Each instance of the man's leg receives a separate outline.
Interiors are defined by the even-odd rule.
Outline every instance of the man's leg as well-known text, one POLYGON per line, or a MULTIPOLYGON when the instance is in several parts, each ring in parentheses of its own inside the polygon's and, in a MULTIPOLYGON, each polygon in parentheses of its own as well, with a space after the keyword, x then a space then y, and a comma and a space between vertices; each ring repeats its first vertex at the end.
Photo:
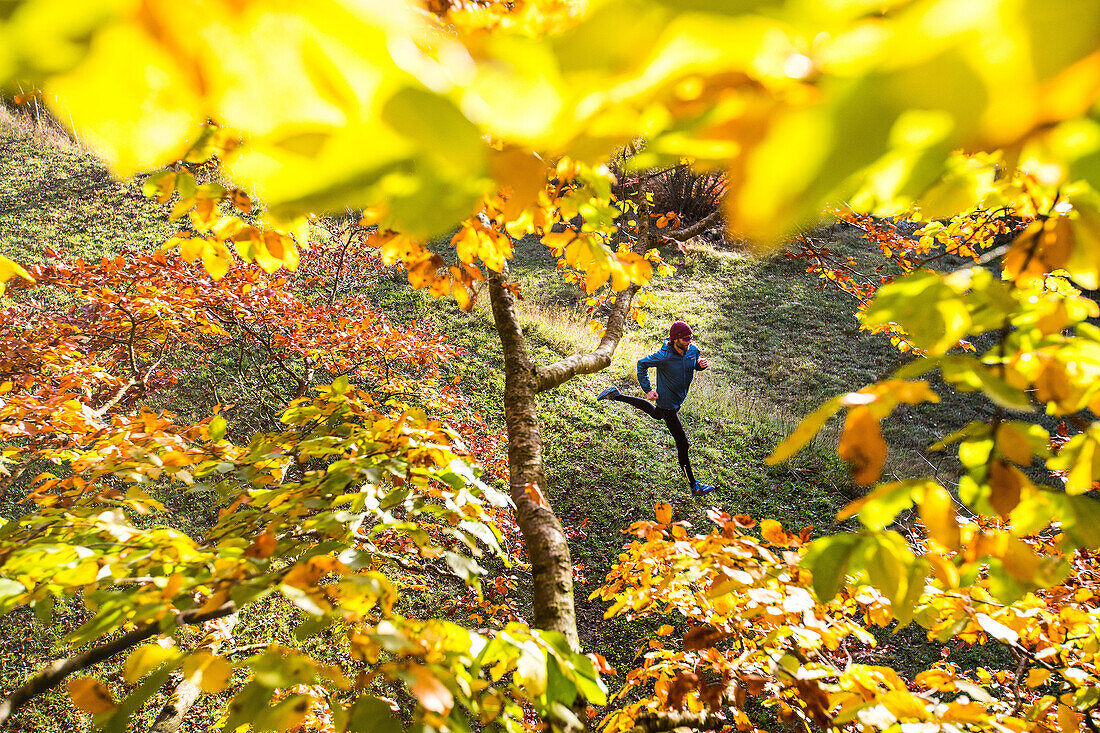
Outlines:
POLYGON ((622 394, 618 393, 610 396, 606 399, 623 402, 631 405, 655 419, 659 419, 658 408, 650 401, 646 399, 622 394))
POLYGON ((661 410, 664 420, 676 444, 679 465, 685 474, 689 485, 689 489, 694 489, 696 482, 690 463, 689 452, 689 442, 678 415, 678 410, 661 410))

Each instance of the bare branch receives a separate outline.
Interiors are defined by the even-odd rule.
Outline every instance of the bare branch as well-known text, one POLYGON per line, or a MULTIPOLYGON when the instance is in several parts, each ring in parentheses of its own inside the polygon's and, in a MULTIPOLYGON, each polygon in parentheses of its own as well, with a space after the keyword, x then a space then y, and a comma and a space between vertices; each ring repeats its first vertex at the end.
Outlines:
POLYGON ((660 733, 681 728, 693 730, 717 730, 730 724, 729 720, 712 711, 705 710, 697 713, 687 712, 668 712, 652 713, 638 718, 635 722, 635 727, 628 733, 660 733))
MULTIPOLYGON (((182 678, 161 709, 148 733, 174 733, 178 731, 194 704, 201 695, 202 690, 196 678, 202 673, 197 672, 188 677, 182 678)), ((219 652, 222 642, 219 637, 199 645, 214 654, 219 652)), ((227 632, 230 636, 238 620, 237 613, 232 613, 226 621, 227 632)))
MULTIPOLYGON (((157 634, 161 628, 160 622, 150 622, 138 627, 111 641, 100 644, 84 652, 52 662, 44 670, 0 701, 0 729, 4 728, 12 714, 36 697, 57 686, 69 675, 94 665, 135 646, 157 634)), ((236 612, 236 603, 231 601, 210 612, 202 613, 195 609, 183 612, 175 616, 177 625, 191 625, 223 617, 236 612)))
POLYGON ((663 234, 664 237, 683 242, 707 230, 721 220, 721 210, 715 210, 703 219, 687 227, 668 233, 663 234))
POLYGON ((536 368, 536 391, 541 392, 556 387, 578 375, 594 373, 608 367, 625 330, 626 319, 633 298, 640 286, 633 284, 616 295, 616 299, 607 320, 604 335, 596 349, 588 353, 571 355, 549 366, 536 368))

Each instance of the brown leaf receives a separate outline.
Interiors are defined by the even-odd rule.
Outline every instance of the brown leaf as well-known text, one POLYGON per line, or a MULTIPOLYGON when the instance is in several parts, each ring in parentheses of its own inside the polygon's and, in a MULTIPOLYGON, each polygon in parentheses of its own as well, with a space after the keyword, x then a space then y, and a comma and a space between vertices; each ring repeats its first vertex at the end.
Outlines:
POLYGON ((667 706, 672 709, 683 709, 685 696, 699 684, 699 677, 695 673, 680 671, 673 680, 668 690, 667 701, 667 706))
POLYGON ((244 557, 249 557, 263 559, 271 556, 274 551, 276 544, 276 537, 268 532, 265 532, 256 537, 255 541, 244 552, 244 557))
POLYGON ((756 525, 756 523, 751 516, 743 514, 737 514, 732 517, 733 523, 738 527, 744 529, 750 529, 756 525))
POLYGON ((739 678, 744 685, 747 694, 755 696, 762 695, 765 691, 768 678, 763 676, 752 674, 742 674, 739 678))
POLYGON ((813 718, 815 723, 823 729, 829 729, 831 722, 831 717, 828 711, 830 706, 828 696, 814 680, 796 679, 795 685, 799 692, 799 696, 813 718))
POLYGON ((1019 503, 1026 479, 1019 470, 1000 459, 995 459, 991 467, 990 474, 990 503, 1000 516, 1006 517, 1019 503))
POLYGON ((685 651, 690 651, 708 648, 712 646, 718 641, 728 636, 727 633, 709 625, 701 625, 691 629, 684 635, 683 647, 685 651))
POLYGON ((722 684, 718 683, 711 685, 703 685, 700 690, 700 698, 707 708, 715 709, 722 706, 722 701, 726 691, 726 686, 722 684))

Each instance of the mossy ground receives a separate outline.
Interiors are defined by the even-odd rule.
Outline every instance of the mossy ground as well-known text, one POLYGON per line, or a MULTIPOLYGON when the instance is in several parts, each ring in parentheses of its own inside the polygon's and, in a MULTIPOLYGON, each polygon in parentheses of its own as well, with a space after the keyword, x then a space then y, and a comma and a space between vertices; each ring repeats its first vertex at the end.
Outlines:
MULTIPOLYGON (((628 667, 649 626, 623 619, 603 620, 603 605, 587 601, 629 537, 622 533, 634 520, 651 517, 655 502, 671 502, 677 516, 705 533, 707 507, 778 520, 792 530, 813 524, 816 535, 837 531, 836 512, 859 493, 834 453, 836 425, 788 463, 770 467, 763 460, 804 414, 835 394, 857 388, 888 374, 907 359, 882 338, 859 330, 850 296, 820 288, 800 263, 778 255, 762 260, 736 250, 702 245, 689 248, 672 276, 655 281, 648 324, 634 328, 608 371, 572 380, 539 398, 551 503, 572 535, 573 560, 582 565, 585 579, 576 590, 584 646, 601 650, 616 667, 628 667), (636 391, 633 361, 659 347, 669 323, 677 318, 691 323, 711 369, 699 374, 681 414, 692 444, 692 459, 698 477, 719 490, 702 499, 691 498, 677 466, 673 441, 663 426, 626 405, 595 401, 596 394, 609 384, 636 391)), ((0 253, 18 260, 39 260, 49 245, 69 258, 93 258, 123 250, 154 247, 174 230, 161 207, 144 199, 134 185, 113 182, 94 158, 75 149, 44 145, 0 121, 0 253)), ((503 432, 503 371, 499 344, 484 305, 464 314, 451 300, 436 301, 409 287, 400 271, 377 280, 369 293, 393 321, 431 323, 469 353, 447 367, 493 428, 503 432)), ((554 262, 540 243, 521 241, 512 269, 526 296, 520 305, 534 359, 544 364, 595 343, 579 307, 583 297, 554 274, 554 262)), ((59 604, 55 623, 39 624, 28 611, 0 618, 0 686, 7 691, 53 656, 64 652, 60 639, 79 613, 76 605, 59 604)), ((943 404, 904 411, 887 422, 886 431, 895 448, 889 469, 900 476, 923 471, 929 459, 921 448, 957 427, 976 407, 971 401, 944 390, 943 404)), ((271 599, 250 610, 236 633, 240 644, 289 639, 296 615, 287 605, 271 599)), ((74 731, 88 725, 57 690, 35 702, 13 722, 13 730, 74 731)), ((912 670, 939 656, 939 648, 920 644, 919 630, 884 642, 893 648, 886 660, 912 670)), ((189 519, 186 500, 171 502, 183 525, 198 527, 208 523, 208 508, 196 504, 189 519)), ((852 234, 838 234, 836 244, 861 257, 871 257, 852 234)), ((213 701, 195 712, 196 730, 212 723, 213 701)), ((168 407, 186 414, 187 405, 168 407)))

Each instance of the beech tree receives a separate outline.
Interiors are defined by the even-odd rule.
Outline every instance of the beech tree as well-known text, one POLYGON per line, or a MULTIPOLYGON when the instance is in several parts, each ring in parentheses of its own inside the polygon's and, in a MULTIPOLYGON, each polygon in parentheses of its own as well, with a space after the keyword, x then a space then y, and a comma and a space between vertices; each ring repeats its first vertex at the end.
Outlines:
MULTIPOLYGON (((54 109, 122 176, 217 153, 233 182, 265 203, 268 229, 247 226, 218 208, 229 192, 197 186, 173 169, 154 176, 151 187, 190 216, 196 233, 173 243, 186 259, 201 258, 212 277, 226 276, 235 253, 264 267, 295 266, 309 214, 363 209, 383 261, 405 265, 411 283, 468 306, 484 280, 505 354, 510 494, 531 555, 538 631, 512 629, 491 640, 425 620, 427 645, 412 651, 362 610, 385 601, 385 592, 365 591, 352 556, 290 550, 291 569, 268 567, 263 524, 275 511, 292 542, 300 542, 295 501, 242 520, 253 532, 237 563, 183 573, 210 594, 202 605, 170 613, 165 598, 152 612, 184 624, 229 609, 219 587, 279 587, 288 597, 370 628, 351 648, 375 664, 375 644, 396 656, 378 669, 408 683, 419 701, 416 720, 432 727, 458 726, 463 714, 515 724, 517 707, 500 719, 481 707, 508 696, 530 701, 555 724, 581 725, 568 707, 578 695, 603 699, 593 661, 577 653, 567 544, 547 500, 533 395, 608 364, 638 290, 650 279, 655 223, 643 200, 615 201, 600 161, 641 134, 649 143, 632 162, 639 170, 679 162, 726 171, 725 222, 765 247, 841 200, 874 215, 970 216, 1008 206, 1028 223, 1005 253, 1005 280, 978 266, 948 274, 920 271, 878 290, 864 314, 868 325, 893 328, 927 357, 888 379, 828 402, 775 451, 774 461, 794 453, 834 412, 847 408, 841 451, 861 484, 877 484, 886 451, 878 424, 897 406, 936 399, 919 372, 935 367, 1008 409, 1031 409, 1030 388, 1046 410, 1083 421, 1053 457, 1035 426, 1001 417, 954 437, 968 473, 956 496, 932 480, 881 485, 844 514, 858 513, 867 531, 816 540, 799 559, 741 544, 732 551, 759 555, 767 569, 728 568, 754 603, 770 597, 784 613, 805 615, 840 593, 852 593, 868 619, 927 622, 933 633, 998 639, 1059 678, 1057 693, 1036 693, 982 713, 946 696, 974 690, 967 679, 931 680, 917 700, 886 672, 817 665, 799 649, 761 646, 758 671, 711 661, 724 686, 683 676, 674 696, 658 689, 650 717, 616 718, 615 726, 657 730, 682 724, 674 709, 691 699, 720 713, 699 726, 746 720, 720 710, 735 681, 820 727, 966 726, 1018 730, 1095 726, 1094 611, 1057 611, 1068 625, 1048 638, 1033 630, 1034 604, 1078 562, 1073 553, 1097 548, 1090 491, 1098 470, 1090 409, 1095 395, 1094 305, 1065 284, 1096 288, 1100 126, 1096 118, 1099 8, 1079 2, 956 4, 923 0, 893 3, 678 3, 608 0, 583 8, 560 2, 394 5, 318 2, 301 9, 247 2, 93 3, 61 25, 46 0, 12 4, 0 28, 0 78, 26 78, 40 84, 54 109), (514 236, 537 235, 579 273, 589 294, 607 286, 617 293, 598 349, 539 368, 526 355, 507 269, 514 236), (930 536, 917 548, 887 528, 898 507, 917 505, 930 536), (970 332, 999 333, 998 348, 981 355, 947 353, 970 332), (445 263, 422 242, 458 224, 455 264, 445 263), (1067 478, 1063 487, 1039 488, 1024 471, 1038 459, 1067 478), (481 667, 497 670, 517 672, 507 690, 482 687, 481 667), (949 155, 959 148, 1000 157, 971 165, 949 155), (621 217, 633 217, 635 240, 615 239, 621 217), (318 584, 328 571, 342 575, 336 596, 318 584), (955 498, 980 517, 963 526, 955 498), (579 232, 556 226, 581 215, 579 232), (1018 169, 1034 184, 1002 176, 1018 169), (794 590, 810 582, 817 600, 794 590), (1055 542, 1062 557, 1044 558, 1055 542)), ((282 478, 258 460, 266 444, 311 459, 338 426, 332 465, 354 472, 368 494, 381 492, 376 472, 388 460, 429 487, 435 477, 463 497, 473 475, 430 446, 443 439, 429 420, 371 413, 359 392, 336 382, 312 401, 292 403, 281 419, 293 429, 230 452, 215 420, 191 430, 203 447, 171 452, 194 456, 204 472, 226 464, 253 500, 282 478), (384 446, 359 473, 357 439, 384 446)), ((259 674, 280 663, 261 654, 226 726, 242 722, 286 682, 343 681, 308 662, 278 680, 259 674)), ((71 548, 82 535, 115 532, 117 515, 99 511, 105 498, 72 485, 88 508, 83 520, 20 526, 71 548)), ((154 471, 136 452, 103 448, 78 455, 69 483, 154 471)), ((31 559, 29 573, 5 559, 6 605, 34 602, 54 591, 31 559)), ((73 697, 123 719, 164 672, 160 667, 122 706, 104 705, 93 681, 76 686, 73 697)), ((284 487, 304 501, 331 500, 335 487, 309 472, 284 487)), ((724 618, 683 644, 705 654, 734 633, 724 618)), ((750 633, 802 641, 814 632, 777 619, 750 633)), ((701 573, 721 566, 718 535, 698 548, 701 573)), ((320 525, 350 542, 344 516, 322 511, 320 525)), ((0 281, 34 278, 26 268, 0 258, 0 281)), ((804 545, 768 524, 764 540, 778 548, 804 545)), ((670 563, 653 597, 676 590, 678 565, 670 563)), ((274 706, 256 725, 274 727, 297 699, 274 706)), ((72 637, 86 642, 118 626, 105 622, 72 637)), ((736 525, 718 515, 721 538, 737 540, 736 525)), ((83 588, 93 567, 83 571, 62 590, 83 588)), ((709 600, 681 612, 707 618, 709 600)), ((688 541, 665 519, 675 549, 688 541)))

